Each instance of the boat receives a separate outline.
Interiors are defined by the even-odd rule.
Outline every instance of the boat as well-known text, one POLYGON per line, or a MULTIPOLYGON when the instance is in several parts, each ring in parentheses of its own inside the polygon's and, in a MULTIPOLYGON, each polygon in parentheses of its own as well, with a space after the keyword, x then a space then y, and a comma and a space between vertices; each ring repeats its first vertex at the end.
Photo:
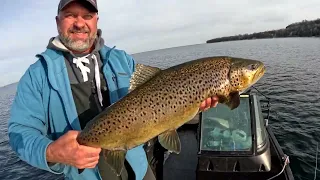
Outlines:
POLYGON ((177 131, 181 141, 181 150, 180 154, 171 153, 162 147, 155 137, 145 145, 148 159, 157 180, 218 180, 222 179, 235 180, 268 180, 272 179, 281 180, 295 180, 290 167, 289 162, 289 157, 282 150, 271 128, 268 123, 270 115, 270 99, 250 90, 240 95, 240 106, 231 111, 225 104, 218 104, 216 107, 200 113, 193 119, 180 127, 177 131))

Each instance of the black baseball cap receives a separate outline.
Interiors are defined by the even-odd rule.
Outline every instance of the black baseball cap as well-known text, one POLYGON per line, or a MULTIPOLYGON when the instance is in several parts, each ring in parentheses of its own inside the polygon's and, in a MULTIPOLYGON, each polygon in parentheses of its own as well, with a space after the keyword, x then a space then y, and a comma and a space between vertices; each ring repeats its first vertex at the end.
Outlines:
POLYGON ((75 1, 79 1, 79 2, 84 4, 85 6, 86 7, 95 12, 98 12, 97 1, 98 0, 60 0, 58 7, 58 13, 66 6, 70 3, 75 1))

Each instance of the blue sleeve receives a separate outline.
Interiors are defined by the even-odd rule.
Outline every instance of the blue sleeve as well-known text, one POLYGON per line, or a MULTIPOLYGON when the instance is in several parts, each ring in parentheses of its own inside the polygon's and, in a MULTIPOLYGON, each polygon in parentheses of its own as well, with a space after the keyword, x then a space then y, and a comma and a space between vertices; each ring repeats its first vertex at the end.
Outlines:
POLYGON ((135 64, 136 66, 135 62, 136 63, 133 57, 129 55, 126 53, 127 61, 128 61, 128 65, 131 71, 132 74, 135 70, 135 64))
POLYGON ((38 168, 57 174, 62 174, 64 165, 56 164, 50 167, 49 168, 46 158, 46 150, 48 146, 52 141, 46 136, 47 132, 47 118, 45 110, 45 105, 42 101, 41 84, 41 80, 37 79, 35 75, 37 72, 32 71, 30 67, 22 77, 18 85, 15 99, 12 105, 10 118, 8 123, 8 127, 9 143, 12 148, 17 154, 19 158, 31 165, 38 168))

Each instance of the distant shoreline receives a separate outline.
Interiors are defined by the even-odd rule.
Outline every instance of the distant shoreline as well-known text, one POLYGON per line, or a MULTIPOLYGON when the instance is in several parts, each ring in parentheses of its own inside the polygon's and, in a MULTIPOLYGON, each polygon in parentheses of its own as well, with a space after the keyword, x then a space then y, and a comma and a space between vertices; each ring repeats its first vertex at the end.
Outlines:
POLYGON ((248 40, 263 39, 283 38, 302 37, 320 37, 320 19, 315 19, 317 20, 312 20, 310 21, 304 20, 300 22, 293 23, 289 25, 285 28, 284 29, 272 30, 261 32, 254 33, 250 34, 242 34, 238 35, 221 37, 212 39, 206 41, 206 43, 214 43, 230 41, 248 40))
MULTIPOLYGON (((300 22, 293 23, 289 25, 285 28, 284 29, 272 30, 261 32, 249 34, 242 34, 238 35, 221 37, 212 39, 206 41, 206 43, 214 43, 232 41, 250 40, 263 39, 285 38, 304 37, 320 37, 320 18, 317 18, 319 19, 308 21, 309 20, 304 20, 300 22)), ((132 56, 136 55, 149 52, 169 49, 181 47, 183 46, 178 46, 176 47, 172 47, 141 52, 133 53, 132 56)), ((6 87, 18 84, 18 82, 14 82, 3 86, 0 86, 0 88, 6 88, 6 87)), ((189 45, 183 45, 186 46, 191 46, 195 44, 191 44, 189 45)))

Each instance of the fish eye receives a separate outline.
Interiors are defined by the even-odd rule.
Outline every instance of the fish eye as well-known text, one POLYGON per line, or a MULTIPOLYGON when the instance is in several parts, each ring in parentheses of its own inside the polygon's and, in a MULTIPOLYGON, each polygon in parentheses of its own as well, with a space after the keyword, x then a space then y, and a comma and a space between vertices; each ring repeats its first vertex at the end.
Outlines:
POLYGON ((255 70, 257 67, 257 65, 255 64, 250 64, 248 67, 249 70, 255 70))

